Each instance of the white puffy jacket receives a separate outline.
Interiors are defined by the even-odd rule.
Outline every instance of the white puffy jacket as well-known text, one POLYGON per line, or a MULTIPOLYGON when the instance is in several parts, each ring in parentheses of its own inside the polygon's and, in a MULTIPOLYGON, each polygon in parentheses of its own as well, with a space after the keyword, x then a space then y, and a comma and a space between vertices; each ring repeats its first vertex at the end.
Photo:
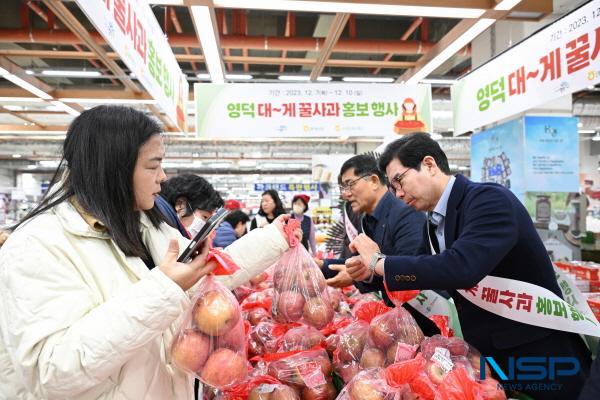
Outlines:
MULTIPOLYGON (((157 268, 149 270, 140 258, 126 256, 106 233, 92 228, 69 202, 65 202, 28 222, 12 234, 0 251, 0 399, 76 399, 187 400, 193 398, 192 379, 172 366, 170 358, 170 345, 179 319, 190 305, 189 295, 157 268)), ((223 278, 227 287, 233 288, 270 266, 289 246, 274 225, 252 231, 225 249, 241 268, 234 276, 223 278)), ((171 237, 181 239, 180 250, 185 249, 186 243, 179 233, 165 224, 155 229, 143 213, 141 220, 143 239, 155 262, 163 260, 171 237)))

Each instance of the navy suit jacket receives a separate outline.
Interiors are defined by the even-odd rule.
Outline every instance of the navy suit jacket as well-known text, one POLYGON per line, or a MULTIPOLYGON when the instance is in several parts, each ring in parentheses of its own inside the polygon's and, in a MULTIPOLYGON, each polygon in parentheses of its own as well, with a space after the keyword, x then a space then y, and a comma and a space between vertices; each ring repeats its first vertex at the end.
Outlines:
POLYGON ((485 276, 490 275, 523 281, 543 287, 562 297, 555 277, 550 259, 527 211, 514 194, 500 185, 475 183, 458 174, 448 201, 444 230, 446 250, 438 255, 431 255, 426 227, 422 234, 423 241, 419 256, 388 256, 384 265, 385 279, 389 288, 395 290, 422 289, 447 289, 455 302, 465 339, 486 355, 538 340, 549 335, 551 330, 513 321, 488 312, 471 303, 455 290, 472 288, 485 276))

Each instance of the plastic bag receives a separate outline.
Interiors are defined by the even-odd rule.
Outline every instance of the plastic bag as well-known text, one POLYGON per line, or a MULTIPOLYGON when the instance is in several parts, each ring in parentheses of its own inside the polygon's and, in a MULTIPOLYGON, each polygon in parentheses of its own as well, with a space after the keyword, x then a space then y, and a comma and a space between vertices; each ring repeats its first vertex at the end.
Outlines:
POLYGON ((269 358, 276 359, 268 363, 268 374, 285 384, 290 385, 301 390, 305 387, 316 387, 326 385, 332 373, 332 366, 325 350, 321 348, 306 351, 296 352, 290 352, 293 354, 280 354, 266 355, 264 359, 269 360, 269 358))
POLYGON ((238 302, 230 291, 224 286, 215 280, 213 275, 208 275, 200 284, 192 300, 192 305, 172 343, 171 350, 171 356, 174 363, 177 367, 196 376, 205 384, 221 389, 240 382, 246 378, 248 365, 246 354, 244 324, 238 302))
POLYGON ((426 364, 426 360, 419 353, 415 358, 395 363, 387 367, 385 371, 385 375, 388 385, 398 388, 413 381, 416 376, 423 372, 426 364))
MULTIPOLYGON (((318 329, 325 327, 333 318, 334 312, 328 292, 324 276, 304 246, 297 245, 284 253, 276 265, 273 273, 274 293, 272 307, 272 314, 274 319, 279 322, 299 322, 313 326, 318 329)), ((285 228, 289 226, 291 222, 297 222, 297 220, 290 220, 285 228)))
POLYGON ((401 361, 412 359, 416 355, 418 348, 424 337, 423 333, 410 313, 401 307, 397 307, 372 319, 370 323, 369 332, 369 338, 362 354, 368 354, 373 362, 383 359, 385 366, 401 361))
POLYGON ((393 291, 389 290, 386 282, 384 278, 384 289, 389 298, 395 306, 400 306, 404 303, 409 301, 416 297, 419 294, 420 290, 393 291))
POLYGON ((336 372, 346 384, 355 376, 359 369, 359 364, 368 338, 369 330, 369 324, 359 320, 338 331, 337 337, 338 337, 336 349, 333 352, 333 358, 334 368, 336 372))
POLYGON ((319 331, 312 326, 302 326, 293 328, 287 331, 279 341, 278 346, 278 352, 286 352, 296 350, 306 350, 325 343, 325 336, 319 331))
POLYGON ((368 399, 385 400, 393 400, 396 398, 397 390, 389 386, 386 381, 383 370, 379 368, 372 368, 358 373, 344 388, 338 397, 338 400, 364 400, 368 399))
POLYGON ((355 317, 356 318, 370 323, 372 319, 379 315, 383 314, 391 310, 391 308, 387 306, 381 301, 372 301, 360 300, 353 306, 352 312, 355 317))
POLYGON ((271 398, 269 394, 273 392, 275 387, 282 386, 278 380, 268 375, 259 375, 250 378, 244 382, 232 386, 224 390, 221 397, 224 400, 244 400, 249 399, 260 400, 258 399, 267 400, 271 398))
POLYGON ((250 330, 249 338, 248 339, 249 353, 254 356, 260 356, 266 353, 273 353, 277 351, 279 341, 281 338, 292 326, 284 324, 281 324, 270 321, 262 321, 250 330))

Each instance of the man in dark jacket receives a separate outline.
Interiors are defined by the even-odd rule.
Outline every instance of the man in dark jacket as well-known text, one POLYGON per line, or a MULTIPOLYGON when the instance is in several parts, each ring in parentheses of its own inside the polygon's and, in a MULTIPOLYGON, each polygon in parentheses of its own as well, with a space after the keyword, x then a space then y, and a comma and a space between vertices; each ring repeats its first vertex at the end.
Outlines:
MULTIPOLYGON (((408 207, 401 201, 395 198, 387 189, 385 177, 378 168, 376 159, 370 155, 357 155, 346 161, 342 166, 338 179, 341 194, 343 199, 348 202, 354 214, 363 214, 360 230, 371 238, 390 254, 405 255, 415 255, 420 246, 421 233, 425 224, 425 215, 408 207)), ((333 274, 327 271, 327 266, 339 273, 335 276, 329 279, 328 283, 332 286, 341 287, 353 284, 363 293, 368 292, 379 291, 388 305, 393 305, 385 292, 382 276, 370 276, 363 280, 353 281, 346 272, 342 260, 326 262, 324 273, 327 277, 333 274)), ((434 324, 407 304, 405 306, 417 321, 426 334, 439 333, 434 324)))
POLYGON ((576 399, 589 370, 590 353, 578 335, 524 323, 484 310, 459 293, 456 289, 471 289, 487 275, 530 283, 546 289, 562 298, 550 259, 527 211, 514 194, 500 185, 473 183, 461 175, 451 176, 446 156, 437 143, 426 134, 415 133, 391 143, 380 158, 380 168, 386 171, 392 190, 410 206, 417 210, 430 212, 428 226, 422 231, 423 245, 418 256, 386 256, 380 252, 380 246, 364 235, 359 235, 349 246, 361 255, 347 261, 347 272, 355 279, 363 279, 373 272, 384 278, 391 290, 430 289, 447 289, 454 299, 465 340, 476 347, 484 356, 491 356, 503 371, 509 371, 509 364, 520 357, 576 357, 581 367, 575 375, 552 377, 538 381, 503 381, 538 399, 576 399))

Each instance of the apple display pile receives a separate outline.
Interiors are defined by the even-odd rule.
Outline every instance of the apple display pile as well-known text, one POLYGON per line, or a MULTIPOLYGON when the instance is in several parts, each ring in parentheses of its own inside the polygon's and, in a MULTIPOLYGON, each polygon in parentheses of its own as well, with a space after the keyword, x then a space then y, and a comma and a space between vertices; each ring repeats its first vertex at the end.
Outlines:
POLYGON ((205 279, 193 299, 191 308, 172 344, 171 357, 177 367, 199 378, 204 384, 204 398, 210 400, 236 400, 249 399, 282 400, 506 400, 506 394, 494 379, 488 366, 484 365, 486 379, 480 379, 480 353, 461 338, 438 335, 426 338, 413 318, 403 307, 389 308, 371 294, 361 294, 355 291, 327 288, 320 272, 313 276, 312 265, 304 260, 302 264, 292 265, 289 258, 281 261, 259 279, 246 285, 239 303, 230 292, 210 278, 205 279))

